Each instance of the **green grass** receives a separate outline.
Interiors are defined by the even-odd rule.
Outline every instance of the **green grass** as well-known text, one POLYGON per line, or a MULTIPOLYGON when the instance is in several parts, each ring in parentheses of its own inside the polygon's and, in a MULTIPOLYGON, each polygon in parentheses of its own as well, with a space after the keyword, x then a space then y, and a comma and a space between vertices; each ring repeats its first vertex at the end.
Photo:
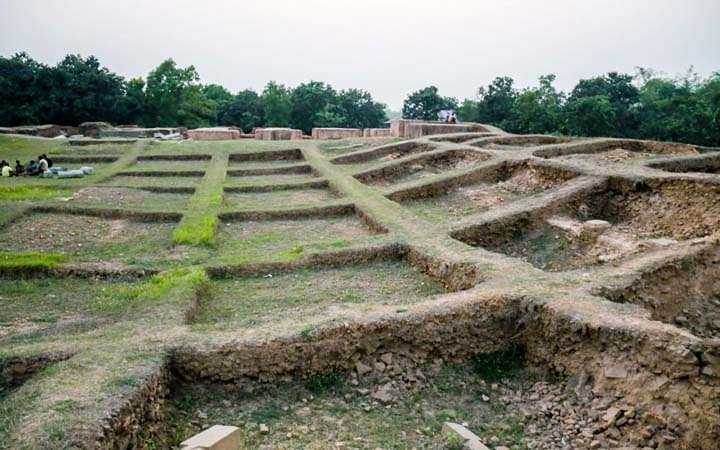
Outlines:
MULTIPOLYGON (((213 298, 195 317, 193 328, 200 331, 212 329, 223 330, 230 329, 234 330, 263 328, 265 332, 272 332, 271 328, 282 322, 290 323, 290 327, 302 335, 312 333, 316 324, 339 318, 342 313, 333 310, 353 307, 359 310, 386 305, 405 305, 422 301, 430 296, 445 292, 441 284, 403 262, 379 262, 371 264, 324 270, 301 270, 286 274, 276 274, 270 277, 247 277, 218 280, 213 283, 213 298)), ((293 330, 278 325, 278 330, 288 332, 293 330)))
POLYGON ((41 269, 51 269, 57 267, 58 264, 67 260, 66 256, 60 254, 50 253, 38 253, 34 252, 28 253, 13 253, 0 251, 0 269, 14 269, 18 270, 41 269))
POLYGON ((205 246, 212 247, 215 243, 215 232, 218 222, 217 216, 213 215, 203 215, 199 216, 189 216, 183 219, 180 225, 173 231, 173 243, 180 245, 184 244, 188 245, 205 246))
POLYGON ((110 287, 108 295, 98 298, 93 305, 93 309, 110 315, 127 312, 130 310, 151 307, 155 303, 169 299, 170 293, 174 290, 200 289, 209 284, 209 280, 204 270, 196 268, 183 268, 169 271, 153 276, 149 281, 132 285, 122 285, 110 287))
POLYGON ((14 186, 0 186, 0 201, 11 201, 34 200, 45 200, 69 195, 73 191, 66 189, 48 186, 42 186, 16 185, 14 186))
POLYGON ((225 178, 227 165, 227 155, 216 155, 211 161, 206 172, 205 176, 188 204, 187 212, 173 234, 173 243, 178 244, 183 244, 196 246, 213 247, 215 243, 215 235, 218 224, 217 214, 223 203, 223 190, 222 186, 225 178))

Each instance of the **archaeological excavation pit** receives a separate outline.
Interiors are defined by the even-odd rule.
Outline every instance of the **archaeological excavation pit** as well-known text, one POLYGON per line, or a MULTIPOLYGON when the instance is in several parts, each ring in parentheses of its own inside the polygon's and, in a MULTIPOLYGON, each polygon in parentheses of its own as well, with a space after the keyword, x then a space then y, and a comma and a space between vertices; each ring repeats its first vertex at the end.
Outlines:
POLYGON ((354 177, 371 186, 384 186, 421 180, 425 178, 442 174, 449 171, 469 169, 484 161, 490 160, 492 156, 486 153, 470 149, 452 150, 420 157, 361 173, 354 177))
POLYGON ((340 215, 320 218, 314 217, 290 217, 273 220, 234 220, 230 217, 224 220, 219 231, 219 249, 221 263, 235 264, 251 261, 279 261, 288 262, 297 260, 310 254, 341 250, 382 241, 382 234, 373 230, 355 215, 340 215))
POLYGON ((131 264, 144 265, 156 263, 167 255, 167 251, 172 245, 171 236, 177 218, 169 214, 165 216, 150 216, 144 217, 142 213, 136 216, 129 214, 124 217, 119 216, 106 218, 74 213, 32 213, 19 218, 0 230, 0 243, 6 251, 21 253, 41 253, 62 254, 79 261, 88 262, 101 262, 110 261, 121 264, 131 264))
POLYGON ((134 144, 112 154, 81 147, 74 157, 110 159, 96 178, 87 177, 58 195, 10 203, 0 214, 0 280, 2 284, 0 320, 0 441, 19 448, 168 448, 215 424, 239 426, 244 448, 448 448, 444 422, 463 423, 490 448, 534 449, 638 448, 715 450, 720 432, 720 344, 718 340, 718 229, 720 213, 720 183, 709 168, 701 172, 665 170, 680 160, 706 159, 682 145, 626 140, 510 135, 494 128, 492 133, 468 133, 430 138, 319 142, 267 143, 252 141, 134 144), (582 160, 618 148, 644 154, 642 159, 582 160))
POLYGON ((648 164, 648 166, 652 168, 674 173, 689 173, 712 174, 720 174, 720 154, 713 154, 703 155, 699 157, 684 157, 674 158, 670 160, 648 164))
POLYGON ((490 137, 478 140, 478 142, 471 144, 476 147, 497 150, 509 150, 521 148, 527 148, 553 144, 564 144, 572 141, 572 138, 543 135, 516 135, 507 137, 490 137))
POLYGON ((369 370, 362 375, 330 373, 295 382, 230 384, 196 384, 178 383, 170 396, 165 413, 168 419, 159 435, 172 445, 214 423, 234 424, 241 427, 243 448, 324 448, 329 443, 360 448, 448 448, 453 443, 441 432, 444 422, 463 423, 485 442, 505 445, 509 448, 524 448, 529 442, 544 442, 559 446, 587 447, 592 440, 590 431, 574 424, 591 422, 590 409, 582 406, 591 394, 585 391, 573 392, 566 381, 553 379, 524 365, 521 349, 513 348, 507 351, 470 359, 463 364, 449 364, 439 358, 430 363, 419 365, 412 360, 413 353, 383 353, 377 359, 361 364, 369 370), (543 418, 549 409, 555 413, 550 418, 536 421, 535 434, 532 439, 524 437, 525 422, 531 417, 543 418), (563 430, 562 436, 556 436, 557 430, 563 430))
POLYGON ((684 144, 617 139, 597 139, 555 146, 550 146, 534 152, 535 156, 546 158, 555 158, 570 161, 575 161, 591 163, 610 164, 627 161, 648 159, 660 156, 665 157, 699 155, 698 150, 693 146, 684 144))
POLYGON ((169 209, 174 210, 180 210, 186 206, 191 196, 194 192, 194 188, 187 188, 167 189, 160 187, 157 191, 145 189, 131 188, 97 187, 88 187, 78 191, 68 200, 66 204, 81 207, 100 207, 111 205, 116 208, 159 210, 169 209))
POLYGON ((168 155, 162 155, 146 155, 138 157, 135 165, 131 166, 130 171, 149 172, 161 171, 178 172, 199 171, 203 172, 207 169, 212 155, 196 154, 190 154, 168 155))
POLYGON ((662 249, 690 239, 702 238, 714 233, 720 223, 720 184, 680 180, 636 182, 618 179, 612 182, 610 189, 579 197, 551 211, 543 211, 534 218, 532 213, 517 214, 455 232, 455 237, 467 243, 510 256, 524 259, 540 269, 551 271, 571 270, 600 264, 617 263, 629 256, 662 249))
POLYGON ((340 196, 328 188, 319 187, 315 188, 309 188, 301 187, 297 189, 280 190, 265 192, 245 192, 241 189, 237 190, 229 188, 225 190, 224 199, 224 205, 227 210, 243 209, 248 210, 281 209, 286 208, 288 204, 297 207, 302 207, 315 206, 339 200, 340 196))
POLYGON ((440 223, 452 222, 467 216, 484 212, 499 207, 508 205, 516 201, 557 188, 575 177, 576 173, 562 169, 530 163, 509 163, 496 167, 491 167, 481 172, 459 185, 447 184, 440 182, 435 186, 426 186, 407 190, 391 195, 391 198, 397 198, 405 203, 407 207, 428 221, 440 223))
POLYGON ((671 259, 634 279, 629 285, 614 289, 604 290, 603 295, 613 301, 638 305, 646 309, 651 315, 652 319, 680 327, 697 336, 709 338, 720 338, 720 247, 714 242, 699 247, 683 257, 671 259))

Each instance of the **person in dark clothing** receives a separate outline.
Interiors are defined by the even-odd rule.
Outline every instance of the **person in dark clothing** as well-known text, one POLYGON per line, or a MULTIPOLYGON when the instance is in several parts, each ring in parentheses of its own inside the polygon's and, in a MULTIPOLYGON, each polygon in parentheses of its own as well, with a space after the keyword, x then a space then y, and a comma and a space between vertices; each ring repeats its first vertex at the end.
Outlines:
POLYGON ((39 174, 39 168, 37 164, 34 160, 30 160, 27 167, 26 171, 26 175, 33 176, 35 176, 39 174))
POLYGON ((48 168, 51 168, 53 166, 53 162, 45 153, 44 155, 43 153, 42 158, 46 160, 48 165, 48 168))
POLYGON ((16 160, 16 163, 14 173, 15 176, 19 176, 24 173, 24 167, 20 162, 19 160, 16 160))

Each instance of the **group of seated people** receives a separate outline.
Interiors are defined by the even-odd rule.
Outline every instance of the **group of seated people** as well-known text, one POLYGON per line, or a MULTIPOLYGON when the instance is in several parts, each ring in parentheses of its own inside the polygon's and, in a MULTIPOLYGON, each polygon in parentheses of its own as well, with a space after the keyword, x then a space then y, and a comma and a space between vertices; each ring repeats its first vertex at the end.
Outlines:
POLYGON ((0 161, 0 174, 2 177, 21 176, 35 176, 40 175, 49 171, 53 164, 52 160, 45 154, 43 154, 38 157, 38 161, 32 160, 25 166, 22 165, 19 160, 17 160, 14 168, 5 160, 0 161))

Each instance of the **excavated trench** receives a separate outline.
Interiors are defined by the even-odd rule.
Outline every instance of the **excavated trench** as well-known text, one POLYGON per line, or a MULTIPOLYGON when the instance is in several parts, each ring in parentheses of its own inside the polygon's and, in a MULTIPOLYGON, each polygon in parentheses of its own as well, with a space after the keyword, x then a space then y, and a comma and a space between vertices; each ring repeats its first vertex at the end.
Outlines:
POLYGON ((455 233, 454 237, 466 243, 510 256, 524 259, 540 269, 551 271, 563 271, 622 261, 627 256, 669 247, 685 240, 704 237, 714 233, 720 223, 720 186, 716 184, 681 180, 658 180, 638 181, 618 179, 611 181, 609 189, 575 198, 559 206, 534 215, 525 213, 515 216, 506 217, 455 233))
POLYGON ((491 155, 476 150, 452 150, 441 153, 417 158, 412 160, 359 174, 354 176, 364 183, 373 186, 386 186, 411 181, 416 181, 428 177, 437 175, 454 170, 471 168, 481 162, 491 159, 491 155))

